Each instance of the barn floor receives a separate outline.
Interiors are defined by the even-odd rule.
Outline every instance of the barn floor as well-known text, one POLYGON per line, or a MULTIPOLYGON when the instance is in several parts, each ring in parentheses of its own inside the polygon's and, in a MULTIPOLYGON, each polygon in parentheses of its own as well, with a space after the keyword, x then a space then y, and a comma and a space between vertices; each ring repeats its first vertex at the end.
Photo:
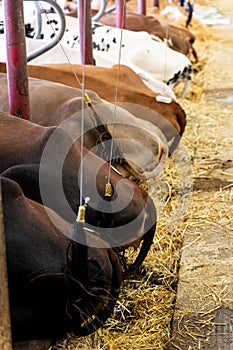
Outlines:
POLYGON ((169 349, 194 350, 198 349, 229 350, 233 349, 233 212, 233 119, 232 111, 233 103, 233 30, 233 11, 230 1, 211 1, 211 6, 216 6, 224 16, 232 19, 232 26, 217 26, 216 40, 209 41, 206 54, 208 58, 202 78, 204 82, 204 96, 197 104, 186 101, 182 104, 189 116, 186 137, 193 160, 193 171, 194 177, 192 198, 187 215, 186 227, 184 235, 174 318, 172 332, 172 343, 169 349))
MULTIPOLYGON (((200 58, 189 95, 179 102, 185 110, 188 118, 188 123, 182 143, 183 148, 174 161, 176 168, 172 167, 168 168, 166 183, 169 189, 171 197, 170 203, 161 208, 156 192, 159 186, 152 188, 155 183, 150 183, 150 190, 155 201, 159 216, 155 242, 143 266, 142 274, 124 284, 114 317, 107 322, 105 327, 92 336, 81 339, 70 337, 52 348, 54 349, 75 350, 79 349, 112 350, 205 350, 233 350, 233 260, 232 256, 233 244, 233 119, 232 111, 233 101, 233 37, 232 26, 224 26, 196 28, 195 21, 190 29, 198 36, 195 45, 200 58), (185 159, 187 167, 178 162, 185 159), (163 278, 160 284, 160 273, 163 278)), ((199 0, 198 4, 217 7, 225 17, 233 18, 232 2, 228 0, 199 0)), ((137 9, 137 0, 132 0, 129 4, 135 4, 134 8, 137 9)))

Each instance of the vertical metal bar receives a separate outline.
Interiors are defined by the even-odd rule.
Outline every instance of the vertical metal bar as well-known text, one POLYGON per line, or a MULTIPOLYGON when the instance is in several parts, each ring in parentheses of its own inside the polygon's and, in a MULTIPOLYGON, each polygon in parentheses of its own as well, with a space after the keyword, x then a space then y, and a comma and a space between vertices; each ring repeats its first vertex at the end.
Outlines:
POLYGON ((80 59, 82 64, 92 64, 94 63, 93 59, 92 38, 92 31, 91 10, 91 0, 79 0, 78 3, 77 9, 78 13, 79 31, 80 49, 80 55, 81 55, 80 59))
POLYGON ((126 11, 124 11, 125 1, 123 0, 116 0, 116 27, 119 28, 125 28, 126 20, 126 11))
POLYGON ((138 0, 138 13, 141 14, 146 15, 146 0, 138 0))
POLYGON ((12 350, 12 343, 11 332, 10 317, 9 298, 8 285, 7 270, 6 255, 5 238, 4 234, 3 215, 2 203, 1 186, 1 181, 0 184, 0 349, 8 350, 12 350))
POLYGON ((16 116, 30 120, 30 107, 29 98, 28 77, 27 70, 26 51, 25 32, 24 25, 23 4, 23 0, 3 0, 4 10, 4 20, 6 36, 6 59, 8 82, 9 105, 10 113, 16 116))

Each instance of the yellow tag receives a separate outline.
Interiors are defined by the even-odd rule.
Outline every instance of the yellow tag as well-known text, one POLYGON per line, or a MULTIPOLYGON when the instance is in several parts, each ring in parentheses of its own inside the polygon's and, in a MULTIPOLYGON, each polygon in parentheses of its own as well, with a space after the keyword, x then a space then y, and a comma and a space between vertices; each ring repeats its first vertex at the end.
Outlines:
POLYGON ((86 207, 84 206, 79 206, 78 215, 76 221, 79 222, 84 223, 85 221, 85 215, 86 207))
POLYGON ((84 93, 84 96, 87 104, 91 104, 91 100, 87 93, 84 93))

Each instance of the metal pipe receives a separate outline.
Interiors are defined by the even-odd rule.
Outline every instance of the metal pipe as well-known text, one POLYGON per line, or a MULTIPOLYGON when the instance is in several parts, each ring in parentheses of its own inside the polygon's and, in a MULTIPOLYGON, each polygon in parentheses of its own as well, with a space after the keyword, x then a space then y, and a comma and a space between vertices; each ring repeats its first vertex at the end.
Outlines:
POLYGON ((25 30, 24 23, 23 4, 22 0, 3 0, 4 10, 4 18, 6 38, 6 62, 8 82, 8 91, 9 109, 11 114, 26 119, 30 120, 30 110, 29 95, 28 80, 26 56, 25 30))
MULTIPOLYGON (((116 10, 116 4, 115 4, 111 6, 110 6, 105 9, 105 13, 110 13, 116 10)), ((131 0, 125 0, 125 4, 126 3, 131 0)))
POLYGON ((146 15, 146 0, 138 0, 138 13, 141 14, 146 15))
POLYGON ((119 28, 125 28, 126 18, 126 12, 124 8, 125 4, 125 1, 123 0, 116 0, 116 27, 119 28))
POLYGON ((100 5, 100 7, 96 15, 92 17, 92 21, 98 21, 98 19, 102 17, 104 15, 106 7, 108 0, 101 0, 100 5))
POLYGON ((35 33, 33 38, 36 39, 41 39, 42 26, 41 9, 39 4, 38 1, 33 1, 33 3, 36 9, 36 28, 35 33))
POLYGON ((93 65, 94 63, 93 57, 92 38, 92 30, 91 9, 91 0, 85 0, 87 1, 79 0, 78 3, 77 9, 78 13, 79 35, 80 49, 80 58, 81 64, 88 64, 93 65))
MULTIPOLYGON (((66 26, 66 22, 64 13, 60 6, 53 0, 40 0, 49 3, 53 7, 55 11, 58 15, 60 19, 60 22, 59 29, 56 33, 56 36, 49 42, 37 49, 28 54, 27 58, 27 62, 28 62, 39 56, 48 51, 55 46, 56 46, 61 39, 64 34, 66 26)), ((23 0, 26 1, 32 1, 30 0, 23 0)))

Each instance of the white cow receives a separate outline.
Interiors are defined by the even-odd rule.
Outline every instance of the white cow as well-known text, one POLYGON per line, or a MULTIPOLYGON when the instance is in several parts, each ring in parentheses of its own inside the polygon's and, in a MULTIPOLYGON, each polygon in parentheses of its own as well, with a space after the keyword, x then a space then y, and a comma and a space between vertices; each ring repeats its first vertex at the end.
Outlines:
MULTIPOLYGON (((98 24, 94 22, 93 27, 93 44, 94 50, 97 50, 105 54, 107 58, 117 62, 119 49, 121 52, 121 61, 130 66, 137 73, 144 73, 164 82, 173 88, 179 81, 187 78, 191 80, 192 66, 190 60, 184 55, 167 47, 165 43, 156 41, 153 38, 148 32, 137 32, 98 24)), ((97 65, 101 65, 101 62, 96 62, 97 65)))
MULTIPOLYGON (((93 55, 97 66, 109 67, 118 63, 119 57, 119 51, 121 56, 120 59, 122 64, 128 65, 132 69, 143 77, 148 81, 149 76, 156 80, 162 81, 172 88, 181 81, 187 80, 191 80, 192 69, 192 65, 189 59, 184 55, 167 47, 166 43, 155 41, 153 36, 146 32, 137 32, 103 25, 96 22, 92 24, 93 34, 92 33, 93 48, 93 55)), ((66 16, 66 30, 61 42, 66 46, 79 49, 79 36, 78 23, 77 19, 66 16)), ((48 17, 43 14, 43 38, 50 41, 50 37, 54 35, 54 31, 48 22, 48 17)), ((56 15, 52 14, 49 17, 56 28, 56 15)))

